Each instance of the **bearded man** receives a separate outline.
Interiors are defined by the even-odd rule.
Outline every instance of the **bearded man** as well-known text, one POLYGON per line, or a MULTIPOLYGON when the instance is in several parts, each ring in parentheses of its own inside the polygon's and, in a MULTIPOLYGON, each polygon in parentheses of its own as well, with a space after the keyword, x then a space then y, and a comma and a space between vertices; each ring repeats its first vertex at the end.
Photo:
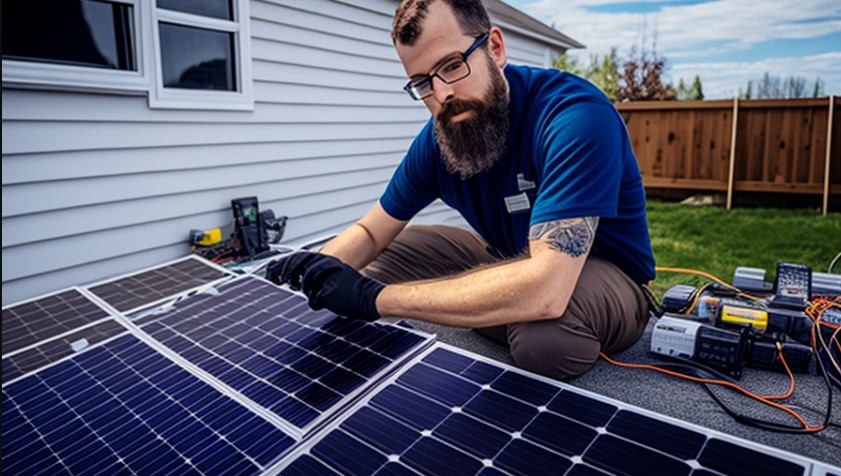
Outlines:
POLYGON ((593 366, 601 352, 614 353, 631 346, 642 335, 650 309, 642 286, 654 277, 654 260, 650 244, 641 177, 623 121, 607 98, 587 81, 562 71, 507 65, 503 32, 492 25, 480 0, 404 0, 396 10, 391 38, 409 79, 404 89, 414 99, 423 101, 432 116, 412 144, 377 204, 363 217, 324 246, 320 253, 298 252, 270 264, 267 278, 303 290, 313 308, 325 308, 342 315, 371 321, 383 316, 407 317, 447 325, 472 328, 508 346, 517 366, 558 379, 579 375, 593 366), (443 226, 406 226, 408 220, 438 197, 459 212, 476 232, 443 226))

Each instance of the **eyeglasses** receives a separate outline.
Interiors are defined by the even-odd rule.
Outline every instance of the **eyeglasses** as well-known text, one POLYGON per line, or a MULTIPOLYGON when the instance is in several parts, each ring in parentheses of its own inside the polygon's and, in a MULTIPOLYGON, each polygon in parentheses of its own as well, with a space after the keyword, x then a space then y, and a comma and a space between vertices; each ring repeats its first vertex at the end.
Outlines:
POLYGON ((438 67, 434 72, 419 79, 409 81, 403 88, 414 100, 420 100, 430 96, 433 92, 433 78, 438 77, 443 83, 450 84, 460 81, 471 74, 471 70, 466 58, 487 40, 490 33, 484 33, 475 40, 467 50, 455 57, 448 60, 438 67))

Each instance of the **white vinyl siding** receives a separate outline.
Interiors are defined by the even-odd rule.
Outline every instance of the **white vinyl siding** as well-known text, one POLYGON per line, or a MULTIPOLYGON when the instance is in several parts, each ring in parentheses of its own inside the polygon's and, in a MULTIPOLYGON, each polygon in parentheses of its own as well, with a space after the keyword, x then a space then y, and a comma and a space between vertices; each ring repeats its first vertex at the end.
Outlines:
MULTIPOLYGON (((336 0, 280 1, 250 0, 254 111, 209 111, 149 109, 147 98, 106 92, 65 92, 2 87, 2 212, 3 304, 141 269, 188 254, 188 230, 214 228, 231 222, 230 199, 257 195, 261 207, 289 217, 284 243, 300 244, 340 231, 367 211, 379 197, 399 160, 429 115, 422 104, 414 102, 400 89, 407 79, 390 42, 391 15, 397 2, 389 0, 356 3, 336 0)), ((548 46, 507 32, 510 62, 542 66, 548 46)), ((462 224, 457 214, 438 201, 420 214, 417 222, 462 224)))

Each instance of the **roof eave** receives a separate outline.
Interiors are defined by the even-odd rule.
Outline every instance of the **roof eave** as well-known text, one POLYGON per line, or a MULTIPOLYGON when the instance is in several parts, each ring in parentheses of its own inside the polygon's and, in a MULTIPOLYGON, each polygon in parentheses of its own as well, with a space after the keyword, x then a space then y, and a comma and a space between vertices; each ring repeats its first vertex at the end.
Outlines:
POLYGON ((504 29, 510 30, 545 43, 553 45, 565 49, 585 48, 585 45, 567 37, 563 40, 536 33, 535 31, 514 25, 504 21, 497 21, 499 20, 493 22, 504 29))

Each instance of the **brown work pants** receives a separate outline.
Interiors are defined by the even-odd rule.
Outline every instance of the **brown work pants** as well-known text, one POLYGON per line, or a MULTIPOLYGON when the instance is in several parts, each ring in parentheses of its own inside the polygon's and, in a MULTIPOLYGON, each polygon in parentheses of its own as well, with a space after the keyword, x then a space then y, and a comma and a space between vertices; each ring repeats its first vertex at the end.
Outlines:
MULTIPOLYGON (((609 261, 589 256, 582 271, 566 312, 556 319, 527 322, 477 329, 482 334, 508 347, 517 366, 550 377, 562 379, 579 375, 590 369, 598 359, 600 352, 613 353, 626 349, 635 343, 643 333, 648 317, 648 304, 640 287, 609 261)), ((365 274, 383 283, 389 284, 454 275, 481 265, 501 262, 486 242, 471 232, 460 228, 439 225, 407 227, 365 270, 365 274)))

